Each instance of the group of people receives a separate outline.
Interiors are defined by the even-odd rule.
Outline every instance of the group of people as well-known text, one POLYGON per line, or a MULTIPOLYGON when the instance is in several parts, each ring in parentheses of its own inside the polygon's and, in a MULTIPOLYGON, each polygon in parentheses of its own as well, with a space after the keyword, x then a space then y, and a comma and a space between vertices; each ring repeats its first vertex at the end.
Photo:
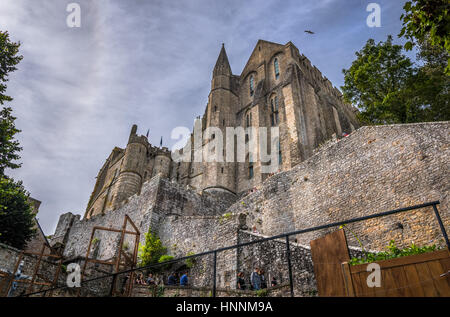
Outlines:
MULTIPOLYGON (((258 290, 267 288, 267 283, 265 275, 265 271, 261 268, 257 267, 256 266, 254 270, 251 274, 250 279, 250 290, 258 290)), ((244 290, 248 289, 247 288, 247 287, 243 272, 239 272, 237 278, 237 289, 244 290)), ((277 285, 278 284, 275 276, 273 276, 270 282, 271 287, 273 287, 277 285)))
MULTIPOLYGON (((265 275, 265 270, 256 266, 254 270, 250 276, 250 284, 248 289, 243 272, 239 272, 237 276, 237 289, 244 290, 250 289, 251 290, 255 290, 266 289, 268 286, 265 275)), ((188 271, 184 271, 179 279, 179 274, 176 272, 171 273, 168 278, 167 285, 175 286, 177 285, 184 286, 188 286, 188 271)), ((144 278, 144 273, 139 273, 136 278, 136 284, 141 285, 156 285, 157 283, 152 273, 148 274, 147 278, 144 278)), ((273 287, 278 284, 276 277, 272 275, 272 278, 270 282, 270 286, 273 287)))
POLYGON ((183 272, 181 277, 178 282, 178 274, 177 272, 173 272, 168 278, 167 285, 170 285, 174 286, 179 284, 181 286, 187 286, 188 284, 188 272, 186 271, 184 272, 183 272))
MULTIPOLYGON (((170 274, 167 281, 167 285, 169 285, 176 286, 174 285, 187 286, 188 284, 188 272, 187 271, 182 273, 181 279, 176 271, 170 274)), ((135 282, 139 285, 154 285, 158 284, 155 279, 152 273, 149 273, 148 277, 146 278, 145 278, 143 273, 139 273, 136 278, 135 282)))
POLYGON ((155 278, 154 278, 152 273, 149 273, 148 277, 146 278, 144 278, 144 274, 143 273, 139 273, 136 278, 136 284, 141 285, 156 285, 156 283, 155 278))

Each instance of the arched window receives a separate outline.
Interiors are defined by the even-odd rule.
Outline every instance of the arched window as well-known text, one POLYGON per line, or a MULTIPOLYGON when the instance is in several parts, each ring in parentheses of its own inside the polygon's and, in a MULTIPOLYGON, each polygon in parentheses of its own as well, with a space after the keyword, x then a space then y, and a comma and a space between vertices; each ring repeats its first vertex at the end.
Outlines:
POLYGON ((272 97, 270 102, 271 110, 271 116, 270 114, 271 121, 271 125, 273 126, 277 126, 279 122, 279 117, 278 113, 279 113, 278 97, 276 96, 272 97))
POLYGON ((279 65, 278 59, 276 57, 274 61, 274 66, 275 78, 278 79, 280 74, 279 65))
POLYGON ((254 77, 255 76, 251 75, 249 80, 250 92, 250 96, 253 96, 254 92, 254 77))

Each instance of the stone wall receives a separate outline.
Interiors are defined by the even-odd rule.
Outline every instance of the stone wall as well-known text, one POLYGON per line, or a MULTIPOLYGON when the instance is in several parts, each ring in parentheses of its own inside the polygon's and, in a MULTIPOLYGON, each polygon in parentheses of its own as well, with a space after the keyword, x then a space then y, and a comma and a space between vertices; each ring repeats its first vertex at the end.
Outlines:
MULTIPOLYGON (((191 287, 169 286, 160 287, 160 286, 153 287, 143 286, 137 286, 133 288, 132 297, 212 297, 212 289, 205 287, 191 287)), ((288 283, 271 288, 267 288, 266 292, 257 293, 253 291, 245 290, 228 289, 218 288, 216 290, 216 297, 250 297, 261 296, 263 295, 269 297, 285 297, 290 296, 288 283)))
MULTIPOLYGON (((247 215, 247 225, 268 236, 311 227, 437 200, 441 201, 440 214, 448 231, 450 223, 448 208, 449 198, 450 122, 412 124, 363 127, 337 142, 327 146, 305 161, 288 171, 277 174, 271 177, 254 192, 242 198, 226 211, 235 214, 243 213, 247 215)), ((401 246, 414 242, 419 245, 443 244, 442 235, 431 207, 426 209, 371 220, 347 226, 347 233, 351 231, 358 236, 366 248, 382 250, 392 238, 401 246)), ((324 235, 328 231, 323 230, 295 237, 299 243, 308 245, 310 240, 324 235)), ((359 246, 351 234, 347 234, 350 245, 359 246)))
MULTIPOLYGON (((70 258, 85 256, 93 228, 96 226, 110 228, 121 229, 126 214, 128 215, 141 232, 140 241, 142 243, 146 240, 144 235, 151 227, 156 231, 174 216, 185 217, 194 216, 206 216, 205 221, 210 217, 215 217, 222 214, 231 204, 233 200, 226 194, 220 197, 218 193, 211 194, 207 193, 199 194, 185 186, 172 182, 167 179, 156 176, 144 184, 139 195, 132 196, 119 208, 113 212, 96 215, 88 219, 82 219, 69 213, 62 215, 56 229, 54 237, 51 241, 52 244, 60 242, 65 244, 64 257, 70 258)), ((107 259, 114 256, 117 248, 120 234, 106 231, 99 231, 95 236, 98 245, 97 255, 98 259, 107 259)), ((128 246, 133 247, 132 235, 126 235, 128 246)), ((186 225, 183 229, 193 233, 186 225)), ((132 230, 131 225, 126 230, 132 230)), ((213 228, 209 227, 211 233, 213 228)))
MULTIPOLYGON (((6 296, 6 292, 17 262, 22 252, 22 251, 7 245, 0 243, 0 296, 6 296)), ((53 281, 57 273, 59 266, 52 258, 46 257, 42 257, 39 267, 38 274, 35 279, 36 282, 44 282, 53 281)), ((23 269, 21 273, 25 280, 31 281, 33 275, 38 261, 38 257, 33 255, 23 254, 21 260, 24 264, 23 269)), ((11 295, 16 296, 34 291, 39 291, 41 286, 35 286, 29 290, 29 283, 25 283, 19 282, 16 290, 11 295)), ((65 277, 64 273, 60 271, 57 283, 60 284, 65 281, 65 277)), ((49 249, 45 249, 45 254, 49 253, 49 249)))
MULTIPOLYGON (((166 218, 159 228, 159 235, 164 245, 168 246, 169 253, 176 258, 185 256, 189 254, 195 254, 213 250, 237 244, 238 220, 236 216, 226 215, 220 216, 196 216, 186 217, 170 216, 166 218)), ((236 261, 236 250, 221 252, 217 254, 217 285, 221 287, 234 287, 235 283, 236 261)), ((190 272, 190 280, 193 286, 212 286, 213 266, 213 254, 195 258, 195 263, 190 272)))
MULTIPOLYGON (((238 272, 243 272, 247 285, 250 285, 250 276, 256 266, 265 271, 265 278, 269 286, 272 276, 276 278, 278 284, 289 283, 288 264, 287 259, 286 244, 285 240, 278 239, 239 248, 238 253, 238 272)), ((317 292, 317 288, 314 273, 313 265, 310 248, 290 241, 291 260, 294 288, 294 292, 296 296, 309 296, 317 292)), ((239 243, 249 242, 264 238, 265 236, 245 231, 239 231, 239 243)))
MULTIPOLYGON (((150 227, 157 232, 170 254, 176 257, 203 252, 282 233, 321 225, 436 200, 442 201, 439 210, 445 225, 449 229, 450 219, 448 211, 450 122, 364 127, 345 138, 327 143, 311 157, 288 171, 271 176, 253 192, 241 198, 233 204, 234 196, 217 192, 200 194, 185 186, 157 176, 144 183, 141 192, 129 198, 117 210, 82 220, 70 214, 63 215, 58 225, 53 242, 65 242, 65 258, 84 256, 94 226, 120 228, 127 214, 139 228, 141 233, 140 241, 144 243, 144 235, 150 227)), ((432 211, 428 208, 350 225, 345 228, 349 244, 354 247, 359 245, 354 236, 361 240, 366 250, 382 250, 393 238, 401 247, 414 241, 417 245, 442 244, 442 236, 432 211)), ((236 272, 243 271, 247 279, 256 265, 265 269, 268 281, 274 275, 281 284, 288 280, 285 246, 285 241, 274 240, 265 243, 217 253, 217 287, 232 289, 236 288, 236 272)), ((293 272, 296 296, 308 296, 316 291, 309 245, 310 241, 336 228, 296 236, 291 239, 293 272)), ((213 255, 208 255, 197 259, 190 271, 190 279, 193 287, 212 287, 213 255)), ((108 259, 114 256, 118 246, 118 234, 104 233, 97 235, 98 242, 94 253, 97 258, 108 259)), ((173 269, 185 269, 186 263, 178 263, 173 269)), ((359 253, 352 247, 353 254, 359 253)))

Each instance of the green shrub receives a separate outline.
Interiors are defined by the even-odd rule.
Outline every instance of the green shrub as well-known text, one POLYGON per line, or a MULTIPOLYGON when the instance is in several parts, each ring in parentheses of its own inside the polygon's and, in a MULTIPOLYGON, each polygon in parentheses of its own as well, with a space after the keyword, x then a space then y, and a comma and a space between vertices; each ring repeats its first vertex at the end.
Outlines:
POLYGON ((156 297, 163 297, 164 295, 165 289, 163 285, 159 286, 158 286, 156 290, 156 297))
MULTIPOLYGON (((192 268, 196 262, 196 259, 194 258, 190 258, 185 260, 186 265, 188 268, 192 268)), ((191 252, 187 253, 187 256, 190 256, 195 254, 194 252, 191 252)))
POLYGON ((396 245, 394 240, 391 240, 389 244, 386 248, 386 252, 372 253, 366 252, 364 257, 353 257, 348 264, 352 265, 356 265, 384 260, 396 258, 413 255, 436 251, 438 248, 436 245, 419 247, 412 243, 411 246, 407 247, 403 249, 399 249, 396 245))
POLYGON ((255 292, 258 297, 267 297, 269 293, 268 289, 259 289, 261 290, 256 290, 256 292, 255 292))
POLYGON ((145 234, 145 244, 139 244, 139 252, 138 256, 140 265, 142 266, 146 266, 158 263, 161 257, 166 254, 167 248, 163 246, 161 240, 156 234, 152 232, 150 227, 149 232, 145 234))
MULTIPOLYGON (((163 255, 159 258, 158 263, 161 263, 170 261, 174 259, 174 257, 169 255, 163 255)), ((172 266, 174 264, 168 264, 160 266, 162 270, 169 270, 172 266)))

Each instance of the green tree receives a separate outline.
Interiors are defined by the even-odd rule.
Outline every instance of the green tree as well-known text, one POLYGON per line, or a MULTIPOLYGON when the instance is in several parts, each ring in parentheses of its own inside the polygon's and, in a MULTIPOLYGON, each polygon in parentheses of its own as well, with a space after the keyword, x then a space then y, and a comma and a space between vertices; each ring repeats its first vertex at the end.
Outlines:
MULTIPOLYGON (((450 55, 450 22, 449 11, 450 5, 448 0, 413 0, 405 3, 404 7, 405 13, 401 15, 403 26, 399 35, 400 37, 404 36, 408 40, 405 45, 405 49, 411 50, 413 46, 419 42, 429 41, 431 45, 444 49, 450 55)), ((447 74, 450 73, 450 61, 447 57, 447 74)))
POLYGON ((417 61, 423 64, 418 69, 411 82, 411 95, 422 110, 421 117, 422 121, 445 121, 450 120, 450 77, 446 73, 446 67, 449 54, 443 49, 438 46, 432 45, 429 40, 419 41, 418 46, 419 51, 417 57, 417 61))
POLYGON ((402 54, 402 46, 392 44, 392 36, 388 36, 387 41, 376 43, 373 39, 369 39, 365 45, 360 51, 356 52, 356 59, 348 70, 344 69, 343 72, 345 76, 345 84, 341 87, 346 101, 356 105, 360 109, 359 118, 364 124, 381 124, 415 122, 417 113, 421 109, 416 109, 414 104, 409 103, 408 89, 414 70, 413 65, 410 59, 402 54))
POLYGON ((12 168, 12 169, 20 167, 20 164, 15 163, 14 161, 20 159, 18 153, 21 149, 17 140, 14 139, 15 135, 21 131, 16 128, 14 122, 16 118, 12 116, 12 108, 3 106, 5 102, 9 102, 13 100, 10 96, 6 95, 6 82, 7 84, 9 74, 17 69, 16 66, 23 58, 19 53, 19 49, 20 43, 11 42, 8 32, 4 32, 0 31, 0 105, 2 105, 2 109, 0 112, 0 175, 4 175, 5 168, 12 168))
POLYGON ((19 141, 14 139, 15 135, 20 132, 15 126, 14 122, 16 118, 12 114, 12 109, 9 107, 3 107, 0 111, 0 175, 4 176, 6 167, 7 168, 15 169, 18 168, 22 165, 13 161, 20 159, 18 152, 22 149, 19 145, 19 141))
POLYGON ((448 53, 438 46, 433 45, 428 39, 418 42, 418 48, 417 61, 420 66, 415 66, 402 52, 402 46, 392 44, 392 37, 388 36, 387 41, 376 43, 370 38, 360 51, 356 52, 356 59, 348 70, 343 70, 345 77, 345 85, 341 87, 346 101, 354 104, 360 109, 359 118, 363 124, 384 124, 450 120, 449 92, 450 88, 450 77, 446 75, 445 70, 448 57, 448 53))
POLYGON ((5 168, 19 168, 20 164, 13 162, 21 158, 18 153, 21 149, 18 141, 14 139, 16 134, 20 132, 15 126, 14 122, 16 118, 12 115, 12 111, 11 107, 4 106, 5 102, 10 102, 13 100, 10 96, 6 95, 7 84, 9 74, 17 69, 16 67, 23 57, 18 54, 20 43, 11 42, 8 33, 0 31, 0 104, 2 108, 0 111, 0 241, 20 249, 24 248, 28 240, 30 240, 35 233, 34 213, 28 199, 29 195, 25 190, 21 182, 16 182, 5 175, 5 168))
POLYGON ((25 190, 21 182, 15 182, 11 179, 4 176, 0 176, 0 242, 10 245, 19 249, 25 248, 26 243, 35 233, 35 228, 34 219, 35 215, 31 206, 28 200, 29 195, 25 190))
POLYGON ((160 239, 151 229, 145 234, 145 244, 139 244, 139 255, 140 265, 143 266, 159 263, 160 258, 166 254, 167 250, 163 245, 160 239))

